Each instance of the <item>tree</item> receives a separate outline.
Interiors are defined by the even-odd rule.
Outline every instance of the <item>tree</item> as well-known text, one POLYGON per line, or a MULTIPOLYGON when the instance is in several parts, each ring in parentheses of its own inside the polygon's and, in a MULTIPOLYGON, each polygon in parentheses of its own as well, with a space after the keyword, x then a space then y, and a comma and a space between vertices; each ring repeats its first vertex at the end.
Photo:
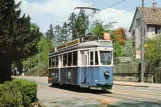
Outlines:
MULTIPOLYGON (((50 50, 52 47, 52 45, 50 39, 49 41, 47 37, 43 36, 41 36, 40 40, 37 45, 37 49, 38 49, 40 45, 40 56, 41 64, 46 65, 47 65, 48 61, 48 55, 50 51, 50 50)), ((38 65, 38 57, 37 56, 38 54, 35 55, 30 57, 25 61, 24 62, 25 68, 30 68, 34 67, 38 65)))
POLYGON ((114 57, 119 57, 124 56, 124 50, 122 45, 119 45, 121 44, 117 41, 115 41, 114 44, 114 57))
POLYGON ((114 37, 112 29, 113 25, 117 22, 113 21, 115 22, 102 23, 104 22, 100 20, 96 20, 94 21, 93 21, 90 27, 90 31, 94 36, 103 37, 104 36, 104 32, 109 32, 111 34, 111 38, 112 40, 116 40, 115 36, 114 38, 113 35, 114 37))
POLYGON ((132 44, 132 40, 131 39, 127 39, 125 42, 124 48, 124 52, 126 57, 132 57, 134 54, 134 52, 132 44))
POLYGON ((158 36, 158 37, 151 39, 148 40, 145 45, 145 58, 148 63, 150 63, 154 66, 158 66, 159 63, 161 59, 161 53, 160 55, 161 49, 161 36, 158 36))
POLYGON ((69 17, 68 22, 69 20, 68 26, 69 24, 70 31, 72 35, 72 39, 76 38, 78 34, 77 29, 75 27, 75 22, 77 15, 75 13, 71 13, 71 15, 69 17))
POLYGON ((41 38, 39 42, 38 41, 37 49, 39 45, 40 47, 40 56, 41 62, 44 62, 42 63, 47 65, 48 61, 48 55, 50 51, 50 50, 52 47, 51 41, 49 41, 46 37, 42 36, 41 37, 41 38))
POLYGON ((114 29, 114 33, 117 37, 117 39, 121 45, 124 45, 126 40, 126 38, 125 29, 123 28, 119 28, 115 30, 114 29))
POLYGON ((15 4, 14 0, 0 0, 0 42, 0 66, 0 77, 1 81, 5 80, 6 78, 10 78, 11 74, 11 63, 14 61, 22 59, 32 55, 37 51, 36 46, 39 40, 41 33, 39 32, 39 28, 34 25, 31 25, 30 21, 30 17, 25 15, 21 15, 21 11, 19 7, 21 3, 15 4))
POLYGON ((66 42, 70 39, 69 36, 68 30, 68 26, 66 22, 65 21, 60 31, 59 38, 60 43, 62 43, 66 42))
POLYGON ((72 39, 80 38, 84 36, 85 36, 86 32, 87 28, 88 30, 89 23, 88 16, 86 15, 84 10, 80 10, 79 14, 77 15, 73 13, 71 14, 68 20, 69 20, 69 25, 71 29, 70 28, 72 35, 72 39))
POLYGON ((96 20, 92 22, 90 30, 91 32, 94 36, 103 37, 105 30, 104 26, 102 24, 103 22, 99 20, 96 20))
MULTIPOLYGON (((55 42, 55 38, 54 31, 52 24, 50 24, 49 29, 46 33, 47 38, 53 42, 55 42)), ((55 44, 56 43, 52 44, 55 45, 55 44)))
POLYGON ((54 41, 55 46, 56 46, 60 45, 62 41, 60 37, 61 28, 59 24, 55 26, 54 29, 55 40, 54 41))
MULTIPOLYGON (((112 42, 113 40, 114 48, 114 56, 117 57, 123 56, 125 55, 123 45, 122 47, 120 40, 119 42, 118 34, 120 35, 120 30, 121 32, 122 30, 123 29, 119 30, 119 34, 118 32, 117 34, 116 31, 118 31, 118 30, 112 30, 113 27, 116 22, 115 21, 113 22, 109 22, 105 24, 106 23, 102 23, 104 22, 100 20, 96 20, 91 24, 90 29, 91 33, 95 36, 102 37, 104 36, 104 32, 109 32, 111 37, 112 42)), ((125 34, 124 32, 123 34, 125 34)))

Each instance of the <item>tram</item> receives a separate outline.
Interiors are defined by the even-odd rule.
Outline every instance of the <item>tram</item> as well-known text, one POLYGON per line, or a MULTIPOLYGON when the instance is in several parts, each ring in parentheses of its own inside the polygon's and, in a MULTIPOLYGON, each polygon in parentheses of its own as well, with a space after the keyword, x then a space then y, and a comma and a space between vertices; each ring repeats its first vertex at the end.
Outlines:
POLYGON ((62 46, 55 47, 54 52, 49 53, 48 61, 49 59, 48 70, 49 73, 48 78, 48 83, 64 85, 69 85, 73 86, 74 85, 78 86, 82 88, 96 89, 103 90, 108 89, 112 89, 113 83, 113 44, 111 40, 91 40, 93 41, 82 39, 77 39, 72 41, 61 45, 62 46))

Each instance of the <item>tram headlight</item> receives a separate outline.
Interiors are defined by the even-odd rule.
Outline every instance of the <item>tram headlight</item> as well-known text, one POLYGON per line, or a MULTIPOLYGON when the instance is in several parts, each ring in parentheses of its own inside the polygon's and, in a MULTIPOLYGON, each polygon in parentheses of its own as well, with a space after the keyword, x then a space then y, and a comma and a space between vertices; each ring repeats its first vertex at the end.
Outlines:
POLYGON ((54 76, 54 73, 52 73, 52 76, 54 76))
POLYGON ((104 73, 105 76, 109 76, 109 71, 107 69, 104 73))

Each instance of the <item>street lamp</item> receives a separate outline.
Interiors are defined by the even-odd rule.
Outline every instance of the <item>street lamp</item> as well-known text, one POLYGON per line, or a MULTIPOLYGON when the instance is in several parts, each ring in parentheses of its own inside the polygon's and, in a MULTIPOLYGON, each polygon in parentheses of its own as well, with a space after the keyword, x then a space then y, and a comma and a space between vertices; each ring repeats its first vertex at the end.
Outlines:
POLYGON ((39 77, 40 65, 40 46, 38 46, 38 77, 39 77))
POLYGON ((145 40, 144 36, 146 35, 144 33, 145 31, 143 23, 144 25, 143 21, 144 23, 144 0, 142 0, 142 19, 141 23, 142 21, 141 32, 141 82, 144 82, 144 38, 145 40))

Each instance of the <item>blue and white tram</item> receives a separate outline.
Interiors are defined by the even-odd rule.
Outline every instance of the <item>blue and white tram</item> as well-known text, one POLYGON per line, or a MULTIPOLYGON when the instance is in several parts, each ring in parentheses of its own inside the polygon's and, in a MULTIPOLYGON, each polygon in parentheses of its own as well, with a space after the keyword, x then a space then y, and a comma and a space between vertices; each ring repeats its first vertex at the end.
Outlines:
POLYGON ((78 39, 71 42, 66 43, 60 46, 55 48, 55 51, 49 54, 49 65, 48 69, 49 71, 48 82, 53 84, 58 83, 62 85, 64 84, 72 85, 76 85, 84 88, 97 89, 111 89, 113 85, 113 45, 111 40, 97 40, 93 41, 81 42, 78 39))

